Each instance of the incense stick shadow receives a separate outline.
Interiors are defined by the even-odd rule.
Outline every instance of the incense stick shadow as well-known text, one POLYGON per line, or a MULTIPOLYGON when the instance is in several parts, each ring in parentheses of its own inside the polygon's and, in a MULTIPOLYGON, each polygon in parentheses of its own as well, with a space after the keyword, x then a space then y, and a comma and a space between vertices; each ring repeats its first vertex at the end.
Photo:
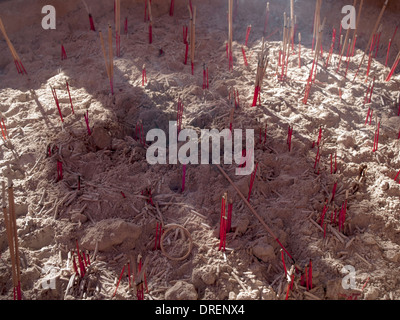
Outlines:
POLYGON ((33 98, 37 106, 43 117, 43 119, 46 125, 49 129, 53 129, 54 127, 49 120, 42 105, 38 99, 38 96, 37 96, 35 91, 32 88, 31 93, 33 98))

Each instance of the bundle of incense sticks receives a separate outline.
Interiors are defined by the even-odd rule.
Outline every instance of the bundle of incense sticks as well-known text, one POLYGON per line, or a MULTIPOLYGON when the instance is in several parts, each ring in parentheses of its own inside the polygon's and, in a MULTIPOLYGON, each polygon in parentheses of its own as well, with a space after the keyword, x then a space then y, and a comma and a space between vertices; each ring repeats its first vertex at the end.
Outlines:
POLYGON ((317 142, 317 146, 319 146, 321 142, 322 138, 322 126, 320 126, 318 137, 317 142))
POLYGON ((286 11, 284 14, 284 30, 283 35, 282 66, 282 71, 280 79, 282 81, 286 78, 288 69, 290 50, 291 44, 293 49, 294 49, 294 44, 293 46, 295 28, 294 11, 294 4, 293 0, 290 0, 290 17, 286 17, 286 11))
POLYGON ((162 224, 157 222, 156 224, 156 228, 155 243, 153 250, 161 249, 160 248, 160 243, 161 237, 164 232, 163 227, 162 229, 162 224))
POLYGON ((269 2, 267 2, 266 9, 266 15, 265 19, 264 28, 263 34, 265 37, 267 27, 268 25, 269 16, 270 12, 269 6, 269 2))
POLYGON ((2 118, 0 123, 0 127, 2 132, 2 136, 5 142, 6 139, 7 141, 7 132, 5 122, 4 124, 4 119, 2 118))
POLYGON ((178 136, 182 128, 182 121, 184 106, 180 98, 178 98, 177 113, 177 130, 178 136))
POLYGON ((100 38, 101 42, 102 50, 103 53, 106 66, 106 69, 110 84, 111 93, 112 95, 114 94, 113 85, 113 72, 114 74, 113 67, 113 58, 112 37, 112 29, 110 24, 108 27, 108 37, 109 53, 107 58, 107 56, 104 44, 103 36, 101 31, 99 31, 100 38))
POLYGON ((386 8, 389 0, 386 0, 382 8, 374 27, 372 31, 368 42, 360 63, 357 71, 354 77, 353 82, 356 80, 358 73, 365 59, 365 57, 367 53, 368 48, 370 48, 370 46, 373 40, 373 38, 379 25, 386 8))
POLYGON ((86 114, 84 114, 85 121, 87 128, 88 134, 90 137, 91 133, 91 130, 89 124, 88 110, 87 109, 86 114))
POLYGON ((258 56, 257 74, 256 72, 255 88, 252 106, 255 107, 257 104, 257 98, 259 101, 261 105, 260 97, 261 95, 262 85, 266 70, 268 66, 269 59, 267 58, 268 54, 267 50, 265 48, 265 42, 263 37, 262 42, 261 54, 260 52, 258 56))
POLYGON ((394 39, 398 29, 398 24, 395 29, 394 33, 391 39, 389 39, 389 43, 388 46, 386 59, 385 63, 385 67, 387 67, 388 63, 389 56, 390 54, 390 50, 392 43, 392 42, 394 39))
MULTIPOLYGON (((194 71, 195 51, 195 46, 196 42, 195 41, 196 21, 196 7, 192 7, 190 2, 189 8, 190 18, 190 36, 189 40, 190 46, 190 51, 191 65, 192 75, 194 75, 194 71)), ((185 61, 187 60, 185 57, 185 61)))
MULTIPOLYGON (((260 216, 254 209, 250 204, 242 193, 239 189, 233 182, 223 169, 219 166, 221 165, 216 164, 216 166, 221 173, 228 181, 233 187, 237 193, 247 206, 255 217, 256 217, 263 226, 267 231, 275 240, 295 264, 295 261, 288 251, 285 248, 282 244, 279 239, 275 234, 268 226, 260 216)), ((248 153, 251 154, 251 151, 248 153)), ((242 153, 243 155, 243 150, 242 153)))
POLYGON ((229 71, 233 70, 233 23, 233 0, 228 0, 228 5, 229 3, 228 10, 228 53, 229 67, 229 71))
MULTIPOLYGON (((304 104, 307 104, 308 99, 311 89, 312 84, 315 80, 318 62, 319 58, 319 53, 318 55, 319 50, 315 50, 312 68, 311 69, 310 74, 308 78, 305 90, 305 95, 303 101, 304 104)), ((322 0, 317 0, 316 12, 318 13, 316 17, 316 30, 318 30, 317 36, 316 39, 316 48, 319 48, 322 42, 322 38, 324 27, 326 21, 325 17, 321 26, 320 23, 320 14, 321 4, 322 0)))
POLYGON ((184 192, 185 188, 186 172, 186 166, 184 163, 182 166, 182 192, 184 192))
POLYGON ((90 30, 92 31, 96 31, 95 28, 93 18, 90 12, 89 8, 86 3, 85 0, 82 0, 83 3, 88 14, 89 18, 90 26, 90 30))
POLYGON ((120 0, 115 0, 114 4, 115 6, 115 25, 116 43, 116 56, 119 57, 120 57, 120 39, 121 31, 120 12, 120 0))
POLYGON ((396 58, 391 70, 386 79, 387 82, 390 81, 391 77, 393 76, 394 72, 396 69, 399 63, 400 59, 400 50, 396 58))
POLYGON ((171 0, 170 7, 169 15, 172 16, 173 16, 174 12, 174 0, 171 0))
POLYGON ((14 62, 16 66, 18 73, 23 75, 24 73, 27 74, 27 73, 23 65, 21 60, 18 55, 14 47, 8 37, 4 26, 2 21, 0 18, 0 29, 6 41, 10 51, 14 59, 14 62))
POLYGON ((251 175, 250 180, 249 192, 247 200, 249 203, 250 199, 251 193, 253 186, 256 176, 258 166, 258 162, 255 163, 255 168, 251 175))
POLYGON ((14 300, 22 300, 21 285, 20 267, 19 246, 17 228, 13 185, 12 179, 8 177, 8 200, 9 210, 7 210, 5 190, 5 183, 6 182, 2 181, 2 190, 3 206, 4 222, 6 230, 7 238, 10 254, 12 270, 13 294, 14 300))
POLYGON ((55 88, 51 87, 52 92, 54 100, 55 100, 59 113, 61 120, 62 124, 64 121, 62 115, 61 110, 57 96, 55 88))
POLYGON ((291 151, 291 146, 293 131, 293 129, 289 124, 288 133, 287 141, 289 152, 291 151))
POLYGON ((147 65, 143 64, 142 71, 142 86, 144 86, 147 81, 146 66, 147 65))
POLYGON ((220 242, 218 251, 220 251, 222 248, 224 252, 225 251, 226 243, 226 234, 227 230, 226 226, 227 218, 226 211, 227 197, 227 193, 225 193, 222 198, 221 203, 221 208, 220 227, 220 242))
POLYGON ((154 203, 152 197, 152 193, 151 188, 146 188, 143 192, 143 189, 141 193, 143 196, 146 196, 150 199, 147 199, 147 203, 148 203, 154 206, 154 203))
MULTIPOLYGON (((344 43, 343 47, 341 49, 340 55, 343 56, 345 52, 346 46, 346 45, 348 42, 349 37, 351 29, 352 28, 348 28, 346 34, 345 38, 343 43, 344 43)), ((357 1, 358 0, 354 0, 353 7, 354 8, 355 8, 357 1)), ((348 48, 352 47, 351 46, 351 40, 348 45, 348 48)))
POLYGON ((153 22, 151 10, 151 1, 149 0, 147 0, 148 11, 149 27, 149 44, 152 44, 153 40, 153 35, 152 30, 153 22))
POLYGON ((69 84, 67 80, 66 81, 67 91, 68 91, 70 103, 71 104, 72 114, 74 114, 74 110, 72 102, 72 100, 69 88, 69 84))
POLYGON ((61 45, 61 60, 65 60, 67 59, 67 55, 65 49, 63 45, 61 45))
POLYGON ((203 65, 203 89, 209 89, 209 83, 208 72, 208 68, 204 62, 203 65))

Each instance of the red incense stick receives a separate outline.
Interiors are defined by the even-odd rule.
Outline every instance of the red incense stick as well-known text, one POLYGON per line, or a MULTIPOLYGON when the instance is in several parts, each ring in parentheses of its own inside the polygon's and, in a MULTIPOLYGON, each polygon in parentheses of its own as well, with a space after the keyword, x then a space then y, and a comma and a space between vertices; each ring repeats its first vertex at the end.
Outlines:
POLYGON ((3 117, 2 120, 2 125, 0 122, 0 125, 2 133, 4 140, 8 139, 6 137, 7 134, 6 129, 6 128, 3 117), (3 130, 4 127, 4 132, 3 130))
POLYGON ((392 68, 385 81, 387 82, 390 81, 391 78, 394 73, 394 72, 396 69, 400 60, 400 52, 395 62, 394 63, 392 68))
POLYGON ((387 67, 390 51, 391 46, 392 42, 395 37, 398 27, 398 24, 395 29, 394 33, 391 39, 389 39, 389 43, 387 51, 387 55, 385 65, 385 67, 387 67))
POLYGON ((172 16, 174 15, 174 0, 171 0, 170 7, 169 15, 172 16))
POLYGON ((147 81, 146 69, 145 65, 143 65, 142 72, 142 86, 144 86, 147 81))
POLYGON ((117 291, 119 285, 121 280, 124 273, 125 267, 125 265, 124 265, 118 281, 116 288, 112 297, 114 297, 116 295, 117 291))
POLYGON ((128 33, 128 19, 126 16, 124 24, 124 32, 126 36, 128 33))
POLYGON ((399 171, 394 179, 394 181, 397 181, 398 176, 400 175, 400 171, 399 171))
POLYGON ((90 28, 91 31, 96 31, 94 24, 93 18, 91 14, 89 14, 90 28))
POLYGON ((149 24, 149 44, 153 43, 152 42, 152 26, 153 25, 149 24))
POLYGON ((249 202, 250 200, 251 193, 253 186, 256 176, 256 174, 258 166, 258 162, 256 162, 254 171, 253 172, 251 175, 250 182, 249 192, 247 201, 249 202))
POLYGON ((61 162, 57 160, 57 181, 61 181, 63 178, 62 162, 61 162))
POLYGON ((56 91, 55 89, 51 87, 52 92, 54 100, 55 100, 59 113, 60 117, 62 122, 64 122, 61 111, 59 104, 58 97, 57 99, 56 91))
POLYGON ((309 276, 308 278, 309 282, 309 286, 308 286, 311 291, 312 287, 312 261, 310 258, 309 269, 309 276))
POLYGON ((72 113, 74 114, 74 110, 72 102, 71 94, 70 93, 68 81, 66 81, 67 89, 69 95, 69 99, 71 104, 72 113))
POLYGON ((65 49, 63 45, 61 45, 61 60, 65 60, 67 59, 67 55, 65 49))
POLYGON ((248 66, 248 63, 244 47, 242 47, 242 52, 245 66, 248 66))
POLYGON ((84 113, 84 116, 87 128, 88 133, 89 137, 91 134, 91 130, 89 124, 88 109, 85 115, 84 113))
POLYGON ((250 24, 247 28, 246 37, 245 44, 246 48, 248 45, 248 41, 251 29, 252 28, 250 24))

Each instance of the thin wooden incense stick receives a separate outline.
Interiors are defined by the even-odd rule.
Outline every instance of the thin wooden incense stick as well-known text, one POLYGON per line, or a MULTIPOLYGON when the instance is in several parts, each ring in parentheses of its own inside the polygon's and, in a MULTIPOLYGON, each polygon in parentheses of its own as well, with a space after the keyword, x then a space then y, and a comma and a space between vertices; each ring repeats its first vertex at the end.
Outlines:
POLYGON ((192 75, 194 75, 194 68, 195 50, 195 40, 196 20, 196 9, 195 5, 194 7, 189 6, 190 18, 190 51, 191 65, 192 75))
POLYGON ((14 62, 16 66, 18 73, 23 74, 27 74, 27 73, 23 65, 21 60, 18 55, 14 47, 8 37, 4 26, 2 21, 0 17, 0 30, 2 33, 5 39, 11 53, 14 59, 14 62))
POLYGON ((116 42, 116 56, 119 57, 120 57, 120 40, 121 30, 120 11, 120 0, 115 0, 115 24, 116 42))
POLYGON ((149 44, 152 44, 153 40, 152 28, 153 26, 151 7, 151 1, 149 0, 147 0, 148 11, 149 17, 149 44))
POLYGON ((357 71, 354 77, 353 82, 356 80, 358 73, 358 72, 364 61, 367 53, 368 48, 369 48, 371 43, 373 40, 373 36, 374 36, 379 25, 386 8, 388 4, 389 0, 386 0, 382 8, 374 27, 371 33, 370 38, 368 42, 360 63, 357 71))
POLYGON ((229 70, 230 72, 233 68, 233 54, 232 50, 233 40, 233 0, 228 0, 228 47, 228 54, 229 66, 229 70))
POLYGON ((14 255, 15 272, 16 274, 15 284, 16 296, 17 300, 22 300, 21 289, 20 267, 19 246, 17 229, 16 218, 15 207, 14 196, 14 192, 13 181, 9 176, 8 181, 8 191, 9 213, 9 223, 10 231, 12 235, 13 249, 15 250, 13 255, 14 255))
POLYGON ((11 261, 12 271, 12 278, 14 294, 14 300, 16 300, 17 277, 16 264, 15 260, 14 239, 12 229, 13 231, 12 224, 12 218, 7 209, 6 203, 5 188, 6 190, 4 181, 2 181, 2 192, 3 206, 4 222, 6 230, 8 246, 9 246, 10 257, 11 261))
POLYGON ((356 23, 356 27, 353 33, 352 43, 353 51, 352 56, 354 56, 354 50, 357 38, 357 32, 359 27, 360 19, 361 21, 361 16, 364 0, 361 0, 358 11, 357 19, 356 23))
POLYGON ((270 13, 269 2, 267 2, 266 9, 266 15, 264 24, 264 28, 263 35, 265 36, 268 24, 269 16, 270 13))
POLYGON ((261 100, 260 99, 261 91, 264 77, 268 64, 269 61, 267 57, 268 53, 265 49, 265 42, 263 37, 262 41, 262 45, 261 52, 258 57, 258 61, 256 78, 255 83, 255 88, 252 106, 255 107, 257 104, 257 99, 261 100))
POLYGON ((112 40, 112 34, 111 27, 109 24, 109 56, 107 57, 106 51, 103 38, 102 33, 103 32, 99 31, 99 34, 101 42, 102 50, 106 66, 106 69, 110 84, 111 93, 112 95, 114 94, 113 85, 113 61, 112 40))
POLYGON ((69 95, 70 105, 71 103, 72 114, 74 114, 74 110, 71 96, 70 92, 69 87, 68 81, 66 81, 67 90, 69 95))

